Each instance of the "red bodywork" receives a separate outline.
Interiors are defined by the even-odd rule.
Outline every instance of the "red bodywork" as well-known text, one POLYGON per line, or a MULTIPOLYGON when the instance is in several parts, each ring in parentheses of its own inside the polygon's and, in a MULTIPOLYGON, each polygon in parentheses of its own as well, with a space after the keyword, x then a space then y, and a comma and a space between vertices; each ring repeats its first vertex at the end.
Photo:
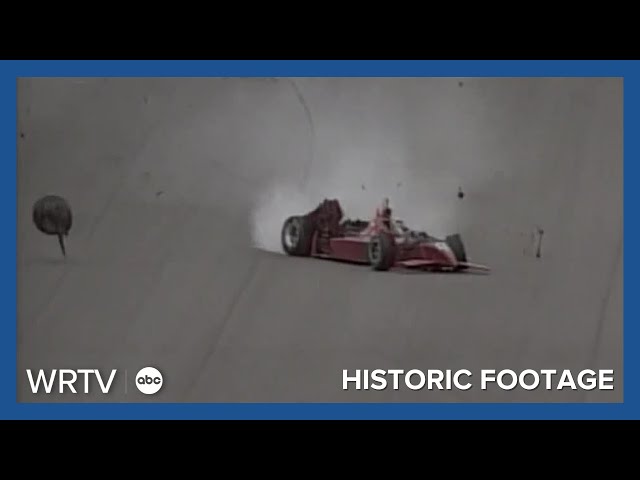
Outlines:
POLYGON ((393 267, 400 267, 424 270, 441 271, 457 271, 468 270, 489 271, 489 267, 468 262, 461 243, 461 258, 457 258, 456 253, 445 240, 436 239, 422 232, 414 232, 393 219, 386 199, 381 209, 377 209, 373 218, 368 222, 343 220, 343 212, 338 200, 325 200, 319 207, 305 216, 314 225, 309 256, 363 264, 372 264, 369 250, 371 239, 377 236, 387 236, 393 245, 394 255, 393 267))

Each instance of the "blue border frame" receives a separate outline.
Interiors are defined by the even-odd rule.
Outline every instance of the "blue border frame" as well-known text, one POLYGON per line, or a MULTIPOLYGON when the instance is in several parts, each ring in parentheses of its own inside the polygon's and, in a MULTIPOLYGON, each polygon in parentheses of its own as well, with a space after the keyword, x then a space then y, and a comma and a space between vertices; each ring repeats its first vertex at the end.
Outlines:
MULTIPOLYGON (((6 316, 0 327, 0 352, 1 357, 0 408, 1 418, 9 419, 415 419, 640 419, 640 386, 638 382, 640 351, 633 348, 638 345, 639 327, 633 320, 638 312, 638 298, 626 293, 633 290, 634 277, 628 275, 638 264, 638 255, 634 249, 625 251, 624 302, 625 311, 624 338, 624 404, 158 404, 17 404, 16 399, 16 234, 0 236, 1 281, 2 303, 6 316)), ((0 63, 0 130, 2 151, 6 160, 2 164, 2 176, 6 186, 0 190, 3 218, 16 225, 16 78, 23 76, 115 76, 119 77, 136 76, 165 77, 188 76, 330 76, 376 76, 380 77, 417 76, 487 77, 491 76, 624 77, 624 126, 633 133, 640 125, 640 88, 638 63, 634 61, 7 61, 0 63)), ((636 162, 625 161, 625 181, 624 198, 625 208, 638 202, 638 193, 627 185, 639 173, 636 162)), ((640 142, 635 135, 624 135, 625 160, 638 156, 640 142)), ((638 216, 625 219, 625 243, 634 244, 637 237, 638 216)))

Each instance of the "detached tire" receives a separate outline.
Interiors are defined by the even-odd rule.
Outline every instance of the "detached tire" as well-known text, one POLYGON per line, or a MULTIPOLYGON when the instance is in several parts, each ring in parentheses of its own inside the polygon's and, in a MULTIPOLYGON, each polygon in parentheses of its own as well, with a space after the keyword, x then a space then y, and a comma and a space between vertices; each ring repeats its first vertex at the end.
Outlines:
POLYGON ((68 236, 72 226, 73 218, 71 208, 67 200, 62 197, 55 195, 47 195, 38 199, 33 205, 32 214, 33 221, 37 229, 42 233, 49 235, 59 235, 68 236))
POLYGON ((37 200, 33 206, 32 217, 34 224, 38 230, 46 235, 56 235, 63 255, 66 257, 65 237, 69 235, 73 222, 73 217, 70 205, 65 198, 55 195, 47 195, 37 200))
POLYGON ((287 255, 296 256, 310 256, 313 236, 313 226, 306 216, 290 216, 284 223, 281 232, 281 242, 283 250, 287 255))
POLYGON ((369 243, 368 250, 369 261, 373 270, 380 271, 387 271, 394 265, 396 257, 396 245, 393 237, 389 235, 383 234, 372 237, 369 243))
MULTIPOLYGON (((467 262, 466 250, 459 234, 454 234, 446 237, 445 241, 450 248, 453 252, 455 256, 457 261, 463 263, 467 262)), ((460 269, 464 269, 466 267, 460 267, 460 269)))

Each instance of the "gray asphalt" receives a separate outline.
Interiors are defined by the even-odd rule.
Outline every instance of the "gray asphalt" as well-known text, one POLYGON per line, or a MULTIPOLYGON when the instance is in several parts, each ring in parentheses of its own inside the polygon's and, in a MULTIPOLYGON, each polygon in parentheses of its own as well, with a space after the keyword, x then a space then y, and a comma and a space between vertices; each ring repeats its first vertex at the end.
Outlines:
POLYGON ((598 78, 271 79, 86 79, 21 79, 18 84, 18 393, 19 401, 288 402, 394 401, 411 402, 617 402, 623 399, 622 343, 623 195, 623 80, 598 78), (398 217, 437 236, 460 231, 471 259, 493 267, 488 276, 379 273, 364 267, 285 257, 279 251, 279 229, 286 215, 305 211, 327 196, 341 199, 348 216, 366 218, 386 195, 398 217), (471 390, 342 390, 342 369, 368 369, 496 369, 614 369, 616 383, 613 391, 480 389, 477 378, 471 390), (110 395, 32 395, 25 372, 26 368, 120 369, 110 395), (37 198, 51 192, 68 198, 75 216, 64 260, 55 239, 38 233, 31 220, 31 207, 37 198), (164 387, 154 396, 141 395, 132 383, 137 370, 153 365, 163 373, 164 387), (534 256, 536 229, 544 229, 541 259, 534 256))

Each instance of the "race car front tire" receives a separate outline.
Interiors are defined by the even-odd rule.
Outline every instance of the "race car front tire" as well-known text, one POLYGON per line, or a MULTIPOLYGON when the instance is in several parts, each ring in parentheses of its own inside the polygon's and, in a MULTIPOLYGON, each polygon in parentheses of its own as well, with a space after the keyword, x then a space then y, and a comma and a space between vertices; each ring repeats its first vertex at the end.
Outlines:
POLYGON ((396 246, 393 236, 386 234, 380 234, 371 238, 368 249, 369 260, 372 268, 377 271, 387 271, 394 265, 396 256, 396 246))
POLYGON ((285 220, 281 232, 281 241, 282 247, 285 253, 292 256, 309 256, 311 253, 313 234, 313 226, 311 221, 305 216, 291 216, 285 220))

